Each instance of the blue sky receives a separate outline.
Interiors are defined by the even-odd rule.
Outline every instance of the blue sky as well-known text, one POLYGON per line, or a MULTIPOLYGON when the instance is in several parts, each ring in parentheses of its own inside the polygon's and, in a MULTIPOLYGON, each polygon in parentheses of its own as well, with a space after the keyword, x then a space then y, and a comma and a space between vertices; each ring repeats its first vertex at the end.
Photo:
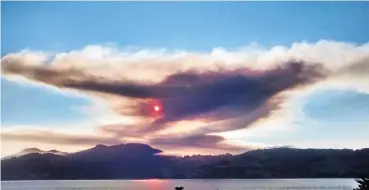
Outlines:
POLYGON ((25 48, 56 50, 62 51, 81 48, 89 44, 116 43, 122 46, 130 46, 168 48, 192 50, 210 50, 215 47, 239 47, 254 42, 267 46, 286 45, 302 40, 314 42, 323 39, 361 43, 367 42, 367 36, 364 32, 369 30, 369 26, 366 21, 369 16, 367 2, 361 2, 242 2, 156 2, 152 3, 140 2, 3 2, 2 11, 2 50, 4 54, 21 50, 25 48))
POLYGON ((9 81, 3 78, 1 82, 2 88, 2 125, 5 127, 13 125, 25 125, 29 124, 36 125, 55 125, 55 123, 67 125, 70 122, 83 121, 88 118, 86 115, 76 109, 79 106, 84 106, 88 105, 88 100, 81 98, 67 96, 51 90, 46 90, 40 87, 20 84, 9 81))
MULTIPOLYGON (((369 31, 369 3, 365 2, 207 2, 157 2, 153 3, 143 2, 2 2, 2 13, 1 50, 2 57, 10 53, 15 53, 26 49, 34 51, 55 52, 65 52, 82 49, 88 45, 114 44, 120 47, 157 48, 203 52, 210 52, 213 48, 222 47, 232 50, 255 42, 266 48, 282 45, 289 46, 294 43, 305 41, 314 43, 322 39, 361 45, 368 42, 369 38, 365 31, 369 31)), ((2 101, 1 105, 2 113, 2 126, 8 128, 19 125, 38 125, 46 127, 57 124, 66 126, 91 119, 87 114, 80 111, 75 107, 85 106, 90 104, 89 100, 71 95, 67 95, 39 86, 29 85, 11 81, 2 77, 2 101)), ((302 126, 307 125, 302 132, 292 135, 291 139, 297 139, 304 136, 310 141, 326 139, 341 140, 351 131, 350 139, 359 138, 364 138, 360 130, 366 130, 369 116, 369 94, 350 91, 325 90, 327 91, 313 93, 304 104, 302 109, 307 118, 319 121, 319 125, 310 127, 311 123, 302 121, 302 126), (317 127, 320 134, 316 135, 317 127), (329 131, 335 131, 334 136, 329 131), (358 131, 349 130, 354 128, 358 131)), ((284 142, 278 139, 274 141, 284 142)))

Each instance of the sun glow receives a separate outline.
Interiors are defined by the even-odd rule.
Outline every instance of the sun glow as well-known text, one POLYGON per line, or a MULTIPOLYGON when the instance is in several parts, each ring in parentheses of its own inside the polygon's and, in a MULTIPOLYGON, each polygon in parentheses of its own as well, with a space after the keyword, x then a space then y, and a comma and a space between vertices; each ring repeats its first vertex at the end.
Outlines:
POLYGON ((160 112, 160 107, 157 105, 154 106, 154 111, 158 112, 159 110, 160 112))

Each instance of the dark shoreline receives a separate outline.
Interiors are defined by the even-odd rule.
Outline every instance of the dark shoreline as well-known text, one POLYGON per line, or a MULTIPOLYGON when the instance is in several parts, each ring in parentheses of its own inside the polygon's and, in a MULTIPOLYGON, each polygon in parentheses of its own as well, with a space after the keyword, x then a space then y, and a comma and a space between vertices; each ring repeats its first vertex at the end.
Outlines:
POLYGON ((198 155, 181 157, 156 155, 162 150, 154 149, 147 145, 136 144, 133 146, 129 144, 125 145, 97 147, 91 149, 63 156, 59 155, 33 153, 17 157, 1 160, 1 181, 35 180, 136 180, 159 179, 167 180, 172 179, 310 179, 353 178, 369 176, 369 149, 354 150, 324 149, 301 149, 285 148, 263 149, 250 151, 237 155, 228 154, 215 156, 206 156, 198 155))

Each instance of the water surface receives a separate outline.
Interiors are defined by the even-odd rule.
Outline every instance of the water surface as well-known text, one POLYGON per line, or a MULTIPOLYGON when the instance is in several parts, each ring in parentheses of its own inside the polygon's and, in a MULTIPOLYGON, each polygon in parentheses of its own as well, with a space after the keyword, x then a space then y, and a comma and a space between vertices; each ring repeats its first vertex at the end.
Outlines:
POLYGON ((309 190, 307 189, 316 190, 322 190, 326 189, 335 190, 351 190, 356 186, 356 182, 352 179, 199 179, 167 180, 151 179, 149 180, 61 180, 39 181, 2 181, 1 186, 3 190, 82 190, 174 190, 174 187, 179 186, 183 186, 185 190, 288 190, 309 190))

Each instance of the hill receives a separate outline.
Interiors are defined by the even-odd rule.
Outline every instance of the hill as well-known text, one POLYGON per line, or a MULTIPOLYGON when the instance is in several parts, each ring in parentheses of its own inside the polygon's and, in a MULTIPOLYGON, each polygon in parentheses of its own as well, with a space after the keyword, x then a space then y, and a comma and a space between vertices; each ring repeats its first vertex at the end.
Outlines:
POLYGON ((29 151, 29 154, 3 159, 1 165, 1 180, 29 180, 52 179, 131 179, 154 178, 318 178, 322 177, 327 178, 369 176, 369 149, 354 150, 342 149, 344 150, 332 149, 305 149, 283 148, 263 149, 250 151, 239 155, 232 155, 228 154, 213 156, 207 156, 199 155, 179 157, 180 156, 166 156, 157 154, 163 152, 144 144, 132 143, 134 144, 123 144, 111 146, 98 145, 90 149, 74 153, 64 154, 53 154, 53 152, 41 153, 37 151, 29 151))

